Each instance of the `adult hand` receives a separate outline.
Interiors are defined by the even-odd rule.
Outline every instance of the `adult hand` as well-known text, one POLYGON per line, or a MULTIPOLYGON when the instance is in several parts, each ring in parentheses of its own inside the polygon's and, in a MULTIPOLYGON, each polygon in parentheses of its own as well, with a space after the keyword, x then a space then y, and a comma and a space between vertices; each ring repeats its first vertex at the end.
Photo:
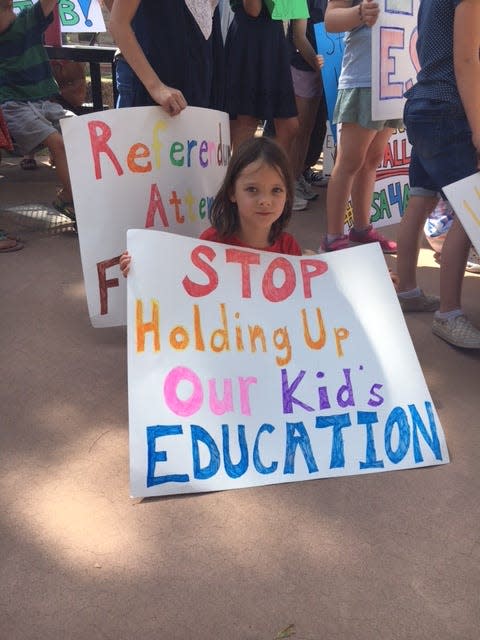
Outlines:
POLYGON ((150 94, 153 100, 159 104, 169 115, 173 116, 179 114, 188 105, 181 91, 163 84, 151 90, 150 94))
POLYGON ((380 10, 379 5, 371 0, 366 0, 360 3, 360 10, 362 21, 366 26, 371 27, 375 24, 378 18, 380 10))

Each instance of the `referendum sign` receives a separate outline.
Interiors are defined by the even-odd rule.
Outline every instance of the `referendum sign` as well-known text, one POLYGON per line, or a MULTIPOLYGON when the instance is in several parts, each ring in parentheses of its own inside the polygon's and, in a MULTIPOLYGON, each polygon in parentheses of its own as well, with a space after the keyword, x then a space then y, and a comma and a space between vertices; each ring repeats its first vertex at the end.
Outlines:
POLYGON ((478 254, 480 254, 480 172, 444 187, 443 190, 470 239, 478 254))
POLYGON ((413 348, 382 253, 376 244, 318 256, 288 256, 214 243, 154 231, 130 230, 126 239, 133 263, 128 280, 128 368, 131 495, 136 497, 220 490, 328 477, 420 467, 448 463, 448 454, 441 426, 413 348))
POLYGON ((224 176, 230 155, 229 123, 227 113, 189 106, 177 116, 171 118, 162 108, 153 106, 104 111, 61 120, 73 192, 88 307, 93 327, 104 327, 126 324, 126 283, 119 270, 119 257, 126 247, 126 231, 130 228, 154 228, 196 237, 208 226, 208 213, 224 176))
MULTIPOLYGON (((59 0, 57 5, 61 32, 66 33, 89 32, 105 32, 106 30, 102 12, 98 0, 59 0)), ((13 0, 13 7, 16 12, 31 6, 39 0, 13 0)))
POLYGON ((372 28, 372 120, 382 120, 403 118, 404 92, 416 82, 416 75, 420 68, 416 51, 417 33, 417 19, 419 0, 381 0, 379 4, 380 10, 379 18, 372 28))

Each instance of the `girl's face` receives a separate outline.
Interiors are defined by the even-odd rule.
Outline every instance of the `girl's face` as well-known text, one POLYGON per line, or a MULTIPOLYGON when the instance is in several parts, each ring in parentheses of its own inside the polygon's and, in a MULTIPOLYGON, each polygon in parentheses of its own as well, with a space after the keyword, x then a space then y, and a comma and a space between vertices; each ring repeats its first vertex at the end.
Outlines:
POLYGON ((269 231, 273 223, 282 215, 286 201, 286 186, 281 174, 274 168, 260 160, 246 166, 237 177, 230 200, 237 204, 240 227, 242 231, 246 232, 250 231, 257 232, 262 230, 269 231))

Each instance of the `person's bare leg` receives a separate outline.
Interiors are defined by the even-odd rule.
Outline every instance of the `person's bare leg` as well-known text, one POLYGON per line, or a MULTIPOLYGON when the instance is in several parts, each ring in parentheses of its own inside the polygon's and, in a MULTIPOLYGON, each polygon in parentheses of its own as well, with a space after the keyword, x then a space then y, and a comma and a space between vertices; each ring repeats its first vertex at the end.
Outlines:
POLYGON ((57 174, 62 186, 61 196, 64 201, 71 202, 73 199, 65 149, 62 135, 57 132, 51 134, 45 139, 44 143, 48 148, 54 160, 57 174))
POLYGON ((315 122, 316 116, 321 98, 304 98, 296 95, 296 103, 298 114, 298 118, 299 126, 297 134, 292 141, 291 150, 292 165, 294 173, 294 177, 298 178, 303 171, 311 135, 315 122))
POLYGON ((468 255, 471 243, 461 224, 457 218, 455 218, 446 236, 442 249, 440 267, 440 312, 446 312, 461 308, 461 295, 462 287, 468 255))
POLYGON ((328 185, 326 202, 327 212, 327 234, 340 235, 344 233, 344 222, 347 203, 351 193, 354 179, 364 162, 368 148, 375 135, 375 131, 366 129, 356 124, 342 124, 342 130, 337 150, 336 159, 328 185))
POLYGON ((365 229, 370 222, 372 197, 374 190, 377 168, 383 159, 386 145, 394 129, 387 128, 375 133, 370 143, 366 152, 364 162, 356 174, 352 183, 351 194, 354 224, 355 229, 360 230, 365 229))
POLYGON ((231 143, 232 149, 234 149, 245 140, 254 136, 259 122, 257 119, 250 116, 245 116, 239 115, 236 119, 230 121, 231 143))
POLYGON ((396 268, 399 279, 398 292, 410 291, 417 287, 416 272, 422 231, 426 220, 435 207, 438 201, 437 196, 419 196, 411 195, 409 199, 408 204, 398 228, 397 239, 397 259, 396 268))
POLYGON ((292 144, 299 130, 299 122, 297 117, 290 118, 278 118, 274 120, 276 135, 275 137, 277 142, 283 147, 289 157, 291 157, 291 150, 292 144))

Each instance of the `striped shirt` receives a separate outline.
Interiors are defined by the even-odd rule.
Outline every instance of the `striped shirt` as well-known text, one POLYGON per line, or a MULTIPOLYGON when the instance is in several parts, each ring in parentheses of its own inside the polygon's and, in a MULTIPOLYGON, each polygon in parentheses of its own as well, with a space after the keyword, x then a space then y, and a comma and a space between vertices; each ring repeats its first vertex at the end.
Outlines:
POLYGON ((53 77, 48 56, 43 46, 43 33, 53 19, 53 15, 44 16, 41 3, 40 2, 22 11, 15 20, 0 36, 0 103, 8 101, 27 101, 47 99, 60 92, 53 77))

